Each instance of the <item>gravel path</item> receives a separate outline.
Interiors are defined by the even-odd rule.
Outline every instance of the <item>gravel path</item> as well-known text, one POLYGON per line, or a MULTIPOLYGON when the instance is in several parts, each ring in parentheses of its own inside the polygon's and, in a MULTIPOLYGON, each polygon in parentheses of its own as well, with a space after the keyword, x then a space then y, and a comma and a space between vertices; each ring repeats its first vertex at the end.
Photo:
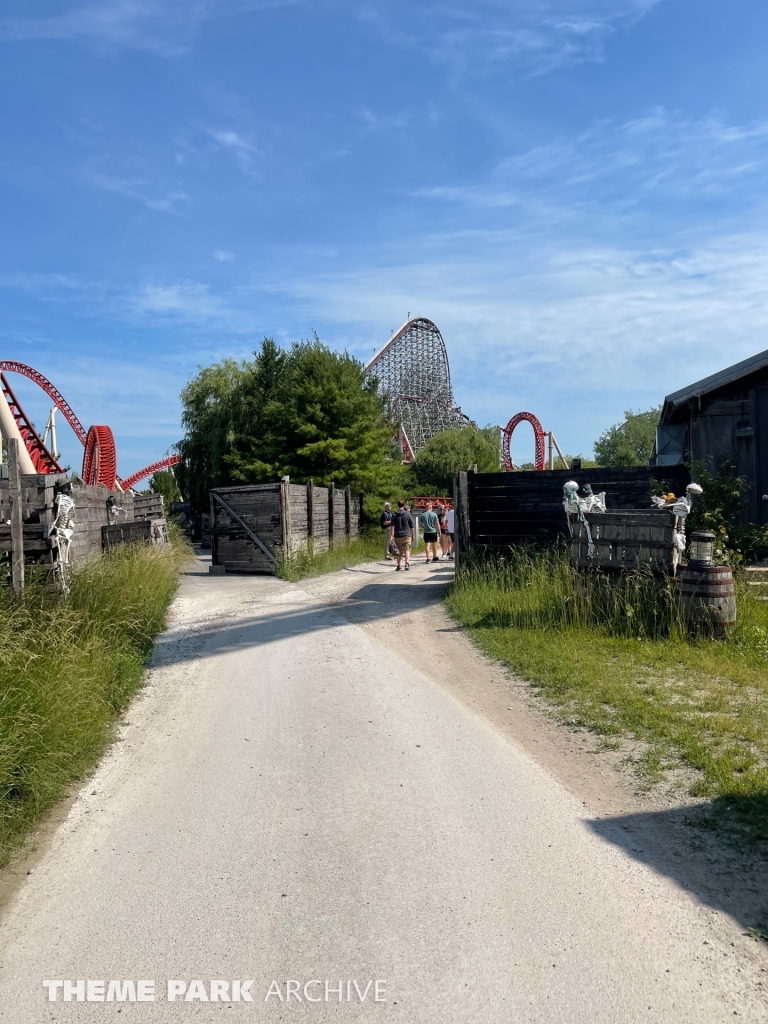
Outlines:
MULTIPOLYGON (((118 742, 77 798, 49 848, 8 909, 0 926, 0 1020, 14 1022, 132 1020, 399 1020, 412 1024, 556 1024, 702 1024, 768 1020, 761 961, 731 923, 590 827, 590 811, 522 749, 398 650, 398 618, 433 606, 445 576, 445 566, 397 574, 381 563, 300 586, 263 578, 208 577, 203 564, 184 581, 153 663, 148 686, 132 707, 118 742), (105 981, 90 994, 109 994, 109 980, 154 981, 154 1002, 117 1000, 77 1001, 77 985, 70 1002, 50 1002, 43 981, 105 981), (179 982, 176 1001, 167 1000, 168 980, 179 982), (386 643, 370 625, 387 629, 386 643)), ((418 645, 418 629, 403 630, 403 644, 418 645)))

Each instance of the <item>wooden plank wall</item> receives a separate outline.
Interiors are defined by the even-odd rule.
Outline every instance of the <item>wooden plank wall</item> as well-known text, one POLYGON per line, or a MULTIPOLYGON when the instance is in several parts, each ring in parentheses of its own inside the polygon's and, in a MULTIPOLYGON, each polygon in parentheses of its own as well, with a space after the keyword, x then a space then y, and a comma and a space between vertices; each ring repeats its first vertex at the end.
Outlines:
POLYGON ((649 509, 653 483, 658 481, 680 496, 690 481, 689 471, 683 466, 669 467, 627 467, 578 470, 529 471, 488 474, 457 474, 457 487, 463 498, 457 511, 457 517, 466 516, 466 535, 464 545, 482 549, 505 548, 511 545, 528 542, 553 543, 560 536, 569 535, 562 503, 563 485, 568 479, 576 479, 582 490, 587 483, 596 494, 605 490, 607 510, 649 509))
POLYGON ((135 495, 133 498, 134 520, 162 518, 165 516, 164 501, 162 495, 156 493, 152 493, 147 495, 135 495))
POLYGON ((73 484, 71 497, 75 502, 76 509, 74 530, 70 550, 70 560, 76 566, 82 565, 88 558, 100 555, 102 551, 102 526, 108 525, 107 499, 112 495, 118 508, 125 510, 118 513, 117 523, 133 522, 133 495, 129 492, 112 492, 102 485, 94 486, 83 484, 73 484))
MULTIPOLYGON (((70 549, 70 559, 74 565, 80 565, 88 558, 102 554, 101 526, 108 524, 107 500, 110 495, 114 496, 117 506, 125 510, 119 513, 119 522, 132 521, 134 496, 129 492, 111 492, 103 486, 95 487, 82 484, 72 484, 72 497, 76 505, 75 526, 70 549)), ((22 474, 23 518, 25 524, 39 523, 50 524, 55 519, 54 489, 57 482, 69 482, 67 474, 22 474)), ((9 518, 10 510, 9 483, 7 479, 0 479, 0 519, 4 522, 9 518)))
MULTIPOLYGON (((65 474, 21 474, 23 517, 24 522, 39 522, 48 523, 53 521, 53 501, 54 487, 57 481, 66 482, 68 478, 65 474)), ((7 478, 0 479, 0 520, 6 522, 10 517, 10 497, 9 482, 7 478)))
POLYGON ((277 554, 283 542, 283 527, 281 515, 280 483, 267 484, 225 488, 218 488, 212 492, 211 511, 212 564, 225 566, 227 572, 240 573, 274 573, 274 565, 267 556, 251 539, 241 525, 228 514, 213 498, 218 493, 232 509, 265 544, 277 554))
POLYGON ((315 487, 312 483, 296 484, 285 478, 281 483, 257 485, 234 488, 219 488, 212 492, 211 508, 212 560, 214 565, 222 565, 230 572, 273 573, 274 565, 240 525, 229 516, 214 497, 217 493, 279 559, 285 550, 293 554, 307 549, 316 554, 327 550, 332 542, 360 535, 362 527, 362 494, 353 494, 347 489, 315 487))
POLYGON ((645 509, 634 512, 618 511, 586 515, 594 548, 593 555, 589 558, 589 536, 584 522, 580 522, 575 514, 571 514, 572 533, 571 546, 571 563, 579 568, 632 569, 645 566, 659 572, 672 573, 674 569, 674 551, 675 517, 669 509, 645 509))

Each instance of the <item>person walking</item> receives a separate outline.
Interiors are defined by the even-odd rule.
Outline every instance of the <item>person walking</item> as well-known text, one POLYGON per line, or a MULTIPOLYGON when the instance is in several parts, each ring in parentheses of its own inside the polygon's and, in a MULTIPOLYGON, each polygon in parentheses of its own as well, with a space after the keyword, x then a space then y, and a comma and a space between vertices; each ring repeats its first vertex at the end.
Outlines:
POLYGON ((405 506, 405 500, 398 500, 398 510, 393 514, 393 526, 394 542, 397 549, 397 560, 396 571, 401 571, 401 559, 404 559, 404 570, 410 570, 410 553, 411 545, 415 537, 415 529, 413 520, 409 510, 405 506))
POLYGON ((454 553, 455 547, 455 537, 454 533, 455 529, 455 514, 453 508, 448 508, 445 519, 449 544, 448 558, 453 560, 455 557, 454 553))
POLYGON ((423 531, 425 545, 426 563, 440 561, 437 551, 437 547, 439 528, 438 516, 433 510, 432 502, 427 501, 425 510, 420 517, 420 521, 423 531), (430 560, 430 547, 432 551, 432 557, 430 560))
POLYGON ((393 516, 390 502, 385 502, 384 506, 384 510, 380 518, 380 525, 384 533, 385 545, 385 559, 392 560, 391 550, 393 543, 393 516))
POLYGON ((439 528, 439 537, 442 557, 448 557, 450 549, 450 538, 448 534, 446 515, 447 507, 439 502, 435 510, 437 512, 439 528))

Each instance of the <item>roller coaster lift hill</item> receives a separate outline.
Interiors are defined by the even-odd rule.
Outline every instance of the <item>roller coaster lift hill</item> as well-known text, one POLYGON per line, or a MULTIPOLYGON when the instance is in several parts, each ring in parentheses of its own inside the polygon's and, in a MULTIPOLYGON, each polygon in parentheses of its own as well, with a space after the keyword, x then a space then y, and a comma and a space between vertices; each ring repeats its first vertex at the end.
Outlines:
MULTIPOLYGON (((426 318, 409 318, 405 323, 373 357, 365 368, 366 373, 377 378, 380 393, 384 399, 390 421, 399 425, 396 436, 402 451, 404 464, 412 462, 418 452, 435 433, 446 429, 468 425, 477 426, 454 402, 446 345, 438 327, 426 318)), ((554 469, 554 451, 559 456, 565 468, 569 466, 552 432, 545 432, 539 420, 530 412, 521 412, 512 417, 505 428, 501 428, 503 467, 508 472, 515 469, 510 450, 512 434, 519 423, 526 421, 533 427, 535 443, 535 470, 554 469)))
MULTIPOLYGON (((178 464, 180 460, 178 455, 169 456, 150 465, 122 480, 117 474, 117 453, 112 429, 105 425, 93 425, 86 431, 69 404, 55 387, 43 374, 23 363, 11 360, 0 360, 0 383, 5 401, 0 401, 0 430, 5 440, 18 439, 22 473, 26 474, 63 472, 58 462, 58 454, 50 449, 34 428, 10 385, 7 373, 17 373, 35 382, 54 403, 55 408, 64 416, 84 448, 82 479, 86 484, 95 485, 103 484, 108 490, 128 490, 154 473, 178 464)), ((50 430, 56 449, 53 410, 45 434, 46 441, 50 430)))

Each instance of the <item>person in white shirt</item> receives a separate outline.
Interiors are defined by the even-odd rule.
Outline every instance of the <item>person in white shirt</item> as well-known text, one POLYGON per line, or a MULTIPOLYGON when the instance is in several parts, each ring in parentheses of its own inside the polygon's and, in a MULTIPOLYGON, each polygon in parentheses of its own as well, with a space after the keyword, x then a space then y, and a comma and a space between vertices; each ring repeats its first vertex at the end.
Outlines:
POLYGON ((446 511, 445 518, 445 524, 448 542, 447 557, 450 559, 454 559, 454 546, 455 542, 454 537, 454 508, 450 508, 446 511))

